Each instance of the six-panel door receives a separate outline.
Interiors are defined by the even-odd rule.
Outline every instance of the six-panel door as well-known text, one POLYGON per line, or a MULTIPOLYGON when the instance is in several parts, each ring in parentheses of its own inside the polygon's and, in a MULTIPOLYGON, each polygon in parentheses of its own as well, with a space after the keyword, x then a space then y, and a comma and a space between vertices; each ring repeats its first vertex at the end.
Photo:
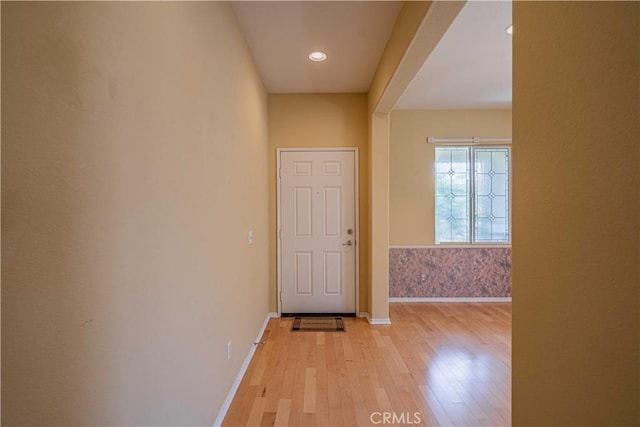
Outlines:
POLYGON ((280 156, 280 186, 281 312, 286 313, 355 313, 356 240, 355 219, 355 151, 281 151, 280 156))

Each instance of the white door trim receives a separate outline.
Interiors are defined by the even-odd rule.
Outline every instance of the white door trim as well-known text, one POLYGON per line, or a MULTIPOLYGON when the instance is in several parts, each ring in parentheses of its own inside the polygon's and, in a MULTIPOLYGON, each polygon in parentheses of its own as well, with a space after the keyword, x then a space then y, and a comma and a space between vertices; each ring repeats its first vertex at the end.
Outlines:
POLYGON ((354 313, 359 313, 360 309, 359 297, 360 255, 360 242, 359 205, 359 153, 357 147, 342 147, 340 148, 276 148, 277 157, 276 161, 277 203, 277 228, 276 232, 277 250, 277 307, 278 317, 282 312, 282 303, 281 299, 282 287, 281 246, 280 232, 281 228, 281 190, 280 186, 281 152, 353 152, 355 157, 355 222, 355 290, 355 309, 354 313))

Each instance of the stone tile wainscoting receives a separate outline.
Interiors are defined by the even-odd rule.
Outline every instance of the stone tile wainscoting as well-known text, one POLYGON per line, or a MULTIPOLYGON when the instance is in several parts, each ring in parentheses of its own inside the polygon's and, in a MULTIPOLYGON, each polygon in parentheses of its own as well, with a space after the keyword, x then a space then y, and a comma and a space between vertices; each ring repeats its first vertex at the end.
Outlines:
POLYGON ((390 298, 500 298, 511 297, 511 247, 481 247, 477 248, 441 247, 391 247, 389 251, 390 298))

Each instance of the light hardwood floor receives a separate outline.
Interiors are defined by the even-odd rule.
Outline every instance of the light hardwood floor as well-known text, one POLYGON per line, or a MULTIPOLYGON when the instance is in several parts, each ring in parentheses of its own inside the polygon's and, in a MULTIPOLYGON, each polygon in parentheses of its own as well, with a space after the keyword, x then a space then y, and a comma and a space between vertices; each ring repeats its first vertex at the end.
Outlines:
POLYGON ((347 332, 290 332, 292 319, 288 318, 270 320, 262 340, 224 420, 223 426, 288 426, 449 425, 459 426, 510 425, 511 415, 511 303, 458 304, 392 303, 390 307, 391 326, 371 326, 363 318, 345 318, 347 332))

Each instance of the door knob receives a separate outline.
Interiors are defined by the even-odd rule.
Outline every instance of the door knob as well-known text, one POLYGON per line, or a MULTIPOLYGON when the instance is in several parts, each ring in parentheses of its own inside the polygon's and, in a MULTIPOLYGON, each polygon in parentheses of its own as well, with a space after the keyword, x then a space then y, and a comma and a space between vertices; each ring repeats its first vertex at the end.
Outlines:
POLYGON ((342 246, 352 246, 352 242, 353 241, 349 240, 347 242, 342 244, 342 246))

